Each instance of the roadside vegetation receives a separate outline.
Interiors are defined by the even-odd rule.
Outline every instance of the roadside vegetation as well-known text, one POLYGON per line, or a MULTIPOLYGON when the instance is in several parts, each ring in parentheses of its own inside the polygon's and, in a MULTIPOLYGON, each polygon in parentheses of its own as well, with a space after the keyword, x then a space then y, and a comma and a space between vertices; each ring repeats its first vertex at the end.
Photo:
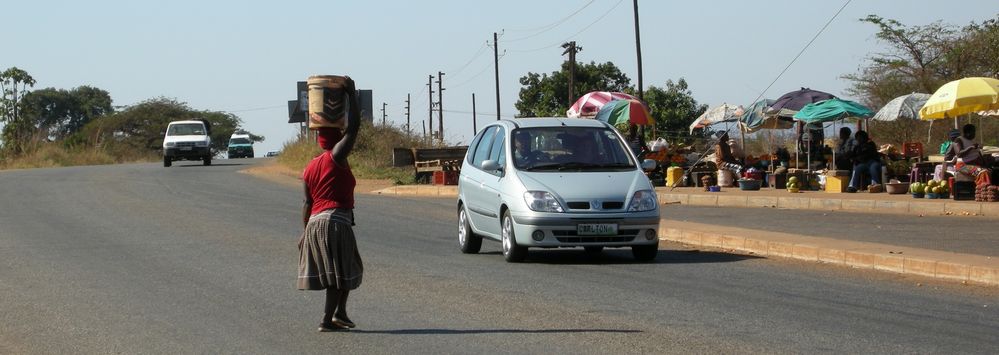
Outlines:
MULTIPOLYGON (((415 177, 413 167, 397 168, 392 166, 392 154, 393 148, 418 148, 431 146, 417 136, 407 134, 404 129, 393 126, 373 125, 367 122, 362 122, 358 139, 349 159, 352 171, 357 179, 387 179, 396 184, 413 184, 415 177)), ((297 172, 302 171, 309 161, 322 152, 313 138, 300 137, 286 143, 277 159, 279 163, 297 172)))

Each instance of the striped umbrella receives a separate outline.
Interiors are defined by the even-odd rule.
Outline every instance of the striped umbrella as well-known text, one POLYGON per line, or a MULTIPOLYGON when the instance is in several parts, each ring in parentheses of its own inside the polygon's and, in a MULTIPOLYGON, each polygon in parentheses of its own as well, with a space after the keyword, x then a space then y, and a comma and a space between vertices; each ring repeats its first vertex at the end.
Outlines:
POLYGON ((930 94, 920 93, 913 93, 895 98, 888 103, 871 118, 878 121, 893 121, 900 118, 911 119, 915 120, 919 119, 919 111, 930 97, 930 94))
POLYGON ((601 121, 607 122, 612 125, 626 124, 627 123, 639 125, 648 125, 653 123, 653 119, 643 104, 637 100, 615 100, 602 107, 594 118, 601 121))
POLYGON ((619 92, 594 91, 586 94, 579 98, 566 112, 567 117, 572 118, 594 118, 601 108, 609 102, 616 100, 638 100, 634 96, 619 92))

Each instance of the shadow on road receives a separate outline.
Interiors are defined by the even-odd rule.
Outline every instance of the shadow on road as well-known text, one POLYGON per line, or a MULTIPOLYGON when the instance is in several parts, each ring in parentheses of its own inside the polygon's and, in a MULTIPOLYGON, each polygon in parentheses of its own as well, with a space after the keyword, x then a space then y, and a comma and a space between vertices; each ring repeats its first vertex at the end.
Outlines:
POLYGON ((607 249, 598 254, 591 254, 581 250, 555 250, 531 249, 525 263, 551 264, 558 265, 589 265, 612 264, 686 264, 736 262, 746 260, 759 259, 759 256, 742 255, 695 250, 660 250, 656 259, 649 262, 641 262, 634 259, 629 248, 607 249))
POLYGON ((399 329, 395 330, 351 330, 350 332, 356 333, 379 334, 404 335, 453 335, 476 334, 541 334, 564 333, 641 333, 644 331, 638 330, 616 329, 539 329, 535 330, 525 329, 467 329, 463 330, 457 329, 399 329))

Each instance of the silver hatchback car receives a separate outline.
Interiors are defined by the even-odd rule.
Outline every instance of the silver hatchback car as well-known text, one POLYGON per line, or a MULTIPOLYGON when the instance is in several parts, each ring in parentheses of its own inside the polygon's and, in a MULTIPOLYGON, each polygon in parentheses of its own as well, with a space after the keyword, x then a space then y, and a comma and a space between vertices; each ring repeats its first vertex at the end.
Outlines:
POLYGON ((528 248, 584 247, 587 252, 599 253, 604 247, 631 247, 635 259, 648 262, 657 256, 660 213, 654 188, 641 169, 655 165, 654 161, 639 163, 617 130, 603 122, 590 119, 555 118, 529 118, 498 121, 481 129, 469 145, 458 183, 458 243, 463 253, 478 253, 483 238, 501 241, 505 261, 516 262, 524 259, 528 248))

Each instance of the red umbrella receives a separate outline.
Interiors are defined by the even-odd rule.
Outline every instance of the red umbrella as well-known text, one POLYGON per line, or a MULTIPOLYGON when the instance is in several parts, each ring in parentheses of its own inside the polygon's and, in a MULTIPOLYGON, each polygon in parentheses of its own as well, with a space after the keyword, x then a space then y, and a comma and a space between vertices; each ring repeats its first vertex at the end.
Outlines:
POLYGON ((567 117, 572 118, 579 118, 583 117, 590 118, 595 117, 602 107, 609 102, 616 100, 638 100, 634 96, 619 92, 595 91, 586 94, 579 98, 566 112, 567 117))

